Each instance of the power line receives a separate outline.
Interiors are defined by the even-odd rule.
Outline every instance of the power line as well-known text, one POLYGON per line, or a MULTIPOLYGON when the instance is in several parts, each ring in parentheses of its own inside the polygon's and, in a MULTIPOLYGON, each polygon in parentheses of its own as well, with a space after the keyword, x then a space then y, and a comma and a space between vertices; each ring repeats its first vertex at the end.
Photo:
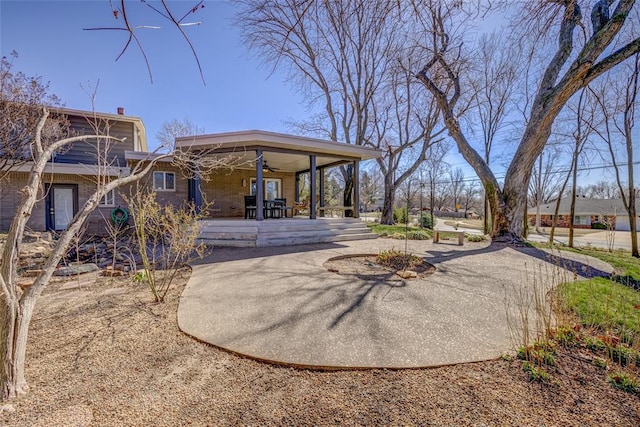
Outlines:
MULTIPOLYGON (((599 165, 595 165, 587 167, 578 168, 578 172, 585 171, 603 169, 607 169, 615 167, 615 164, 603 164, 599 165)), ((569 173, 572 169, 564 169, 562 170, 552 171, 548 173, 553 175, 560 174, 565 174, 569 173)), ((476 177, 471 177, 469 178, 465 177, 461 182, 481 182, 480 178, 476 177)), ((504 179, 506 175, 499 175, 495 176, 496 180, 500 181, 504 179)), ((436 184, 445 184, 450 183, 450 180, 445 180, 441 181, 437 181, 436 184)), ((621 163, 616 166, 623 167, 629 165, 628 161, 627 163, 621 163)), ((631 163, 631 165, 640 165, 640 161, 636 161, 631 163)))

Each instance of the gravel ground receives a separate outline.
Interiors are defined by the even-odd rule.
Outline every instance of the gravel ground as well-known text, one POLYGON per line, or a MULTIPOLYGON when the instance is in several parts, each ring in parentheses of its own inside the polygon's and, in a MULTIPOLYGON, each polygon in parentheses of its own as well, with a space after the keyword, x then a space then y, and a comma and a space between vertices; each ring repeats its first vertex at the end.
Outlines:
POLYGON ((520 362, 503 360, 422 370, 310 371, 270 365, 242 358, 196 341, 182 334, 177 327, 176 314, 179 296, 186 282, 186 272, 179 285, 172 289, 165 304, 154 304, 146 287, 123 279, 83 278, 77 283, 52 283, 40 299, 30 333, 26 374, 32 390, 28 394, 12 402, 16 412, 0 414, 0 424, 10 426, 57 426, 294 425, 352 425, 499 426, 524 425, 547 426, 640 426, 640 397, 615 390, 606 381, 606 374, 579 354, 560 351, 557 368, 550 385, 529 382, 520 362))

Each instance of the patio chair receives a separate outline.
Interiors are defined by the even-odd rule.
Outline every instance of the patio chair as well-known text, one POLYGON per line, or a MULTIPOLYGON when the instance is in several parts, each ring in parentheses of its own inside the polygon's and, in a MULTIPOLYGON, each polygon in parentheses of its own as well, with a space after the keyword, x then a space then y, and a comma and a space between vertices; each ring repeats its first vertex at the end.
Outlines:
POLYGON ((295 202, 294 205, 292 209, 292 216, 295 216, 299 214, 308 210, 308 201, 306 200, 301 200, 303 201, 295 202))
POLYGON ((244 196, 244 200, 245 210, 244 218, 246 219, 250 218, 255 219, 256 217, 257 206, 256 205, 256 196, 244 196))
POLYGON ((270 218, 279 218, 286 217, 286 198, 277 198, 273 200, 273 201, 270 207, 270 218))

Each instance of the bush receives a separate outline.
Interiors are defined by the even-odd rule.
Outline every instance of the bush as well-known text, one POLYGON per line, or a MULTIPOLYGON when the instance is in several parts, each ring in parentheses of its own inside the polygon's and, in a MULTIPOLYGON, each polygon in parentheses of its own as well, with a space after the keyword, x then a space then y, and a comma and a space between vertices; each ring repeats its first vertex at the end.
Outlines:
POLYGON ((640 391, 640 387, 637 378, 625 372, 614 372, 608 375, 608 380, 613 386, 626 392, 633 393, 637 393, 640 391))
POLYGON ((408 223, 408 215, 407 208, 405 207, 398 208, 394 207, 393 210, 393 218, 394 222, 398 223, 402 223, 404 224, 408 223))
POLYGON ((550 374, 545 371, 540 367, 536 366, 529 362, 525 361, 523 364, 523 370, 528 373, 530 381, 534 381, 543 383, 544 382, 550 382, 550 374))
POLYGON ((607 229, 607 225, 605 223, 601 223, 595 222, 597 223, 591 223, 591 228, 594 229, 601 229, 605 230, 607 229))
POLYGON ((198 242, 199 230, 200 226, 198 220, 202 219, 207 209, 198 212, 194 204, 190 203, 181 208, 176 208, 171 205, 161 206, 157 201, 155 191, 146 191, 136 188, 125 200, 129 206, 133 218, 137 241, 142 259, 143 271, 136 273, 134 280, 147 283, 156 302, 163 302, 172 283, 180 268, 190 261, 204 256, 206 248, 204 244, 198 242))
POLYGON ((385 235, 381 234, 380 236, 385 236, 393 239, 404 240, 404 239, 411 240, 429 240, 432 236, 428 232, 421 230, 410 230, 406 232, 397 232, 390 234, 385 235))
POLYGON ((466 236, 467 241, 472 242, 477 242, 486 241, 487 239, 488 238, 484 235, 480 234, 471 234, 465 233, 465 238, 466 236))
POLYGON ((384 266, 396 269, 412 268, 422 263, 423 261, 419 256, 409 253, 405 255, 403 252, 395 249, 382 251, 377 255, 376 260, 377 263, 384 266))
POLYGON ((431 216, 429 213, 423 212, 421 214, 420 221, 420 225, 424 228, 425 228, 432 229, 431 216))
POLYGON ((418 230, 411 230, 407 232, 407 239, 410 240, 428 240, 431 238, 430 234, 424 231, 418 230))

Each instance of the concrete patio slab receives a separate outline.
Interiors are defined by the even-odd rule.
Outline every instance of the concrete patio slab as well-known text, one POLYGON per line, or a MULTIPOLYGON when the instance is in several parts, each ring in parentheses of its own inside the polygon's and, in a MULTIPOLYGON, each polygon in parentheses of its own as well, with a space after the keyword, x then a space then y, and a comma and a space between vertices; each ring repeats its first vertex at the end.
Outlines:
MULTIPOLYGON (((332 368, 404 368, 427 367, 492 359, 513 348, 507 321, 507 299, 548 273, 550 277, 559 271, 546 258, 545 252, 529 248, 517 249, 485 243, 465 243, 464 247, 421 241, 408 241, 408 251, 424 257, 438 268, 434 274, 424 279, 373 282, 329 272, 322 265, 327 259, 339 255, 378 252, 385 249, 404 249, 404 241, 384 239, 273 248, 217 248, 210 257, 193 266, 192 276, 182 295, 178 311, 178 325, 184 332, 210 344, 257 359, 300 366, 332 368)), ((605 275, 612 270, 607 264, 584 257, 576 260, 564 270, 568 281, 572 279, 576 270, 584 275, 605 275)))

